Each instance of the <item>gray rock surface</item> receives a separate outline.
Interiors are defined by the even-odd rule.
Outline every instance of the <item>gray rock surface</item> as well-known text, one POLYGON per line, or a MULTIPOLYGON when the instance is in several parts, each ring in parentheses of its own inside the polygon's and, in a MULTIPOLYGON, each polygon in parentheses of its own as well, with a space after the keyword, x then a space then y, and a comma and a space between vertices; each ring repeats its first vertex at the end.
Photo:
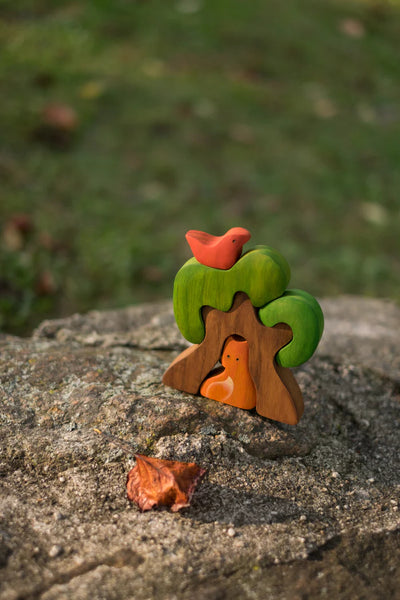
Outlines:
POLYGON ((31 339, 0 336, 0 600, 152 600, 295 599, 320 598, 398 598, 400 582, 399 443, 400 403, 400 309, 390 302, 344 297, 322 301, 327 327, 317 355, 295 372, 305 397, 305 413, 298 427, 284 426, 248 412, 166 388, 161 383, 161 375, 174 356, 187 345, 175 326, 170 301, 42 323, 31 339), (126 500, 125 483, 136 452, 164 458, 196 462, 208 470, 189 507, 175 514, 163 509, 142 513, 126 500), (110 435, 126 443, 123 450, 110 435))

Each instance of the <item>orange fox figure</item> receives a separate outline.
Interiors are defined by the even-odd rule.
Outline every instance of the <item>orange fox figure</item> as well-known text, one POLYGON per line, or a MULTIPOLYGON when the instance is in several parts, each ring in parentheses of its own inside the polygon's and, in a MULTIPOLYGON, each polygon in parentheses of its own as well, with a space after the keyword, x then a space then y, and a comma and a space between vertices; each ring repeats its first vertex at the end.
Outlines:
POLYGON ((203 382, 200 388, 200 394, 207 398, 215 400, 235 406, 244 409, 253 409, 256 405, 256 390, 249 371, 248 364, 249 348, 247 342, 237 336, 230 336, 225 343, 221 359, 222 366, 213 371, 203 382))

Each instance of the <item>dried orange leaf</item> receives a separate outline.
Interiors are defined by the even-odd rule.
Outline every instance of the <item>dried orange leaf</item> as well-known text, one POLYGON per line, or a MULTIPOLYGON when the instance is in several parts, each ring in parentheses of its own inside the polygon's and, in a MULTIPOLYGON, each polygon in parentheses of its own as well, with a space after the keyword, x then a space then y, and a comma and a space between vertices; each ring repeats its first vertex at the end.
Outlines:
POLYGON ((136 503, 143 512, 154 507, 167 506, 174 512, 190 505, 190 501, 197 484, 205 473, 205 469, 193 463, 165 460, 140 455, 136 455, 136 466, 128 473, 127 484, 127 491, 128 499, 136 503))
POLYGON ((45 296, 54 294, 56 290, 56 284, 52 272, 48 270, 45 270, 40 273, 36 282, 36 291, 39 296, 45 296))
POLYGON ((349 18, 344 18, 339 24, 339 28, 341 32, 350 37, 358 39, 364 37, 365 33, 365 28, 362 22, 357 19, 349 18))
POLYGON ((46 125, 57 130, 69 132, 75 130, 78 124, 78 117, 76 112, 70 105, 59 103, 52 103, 44 107, 43 114, 43 120, 46 125))

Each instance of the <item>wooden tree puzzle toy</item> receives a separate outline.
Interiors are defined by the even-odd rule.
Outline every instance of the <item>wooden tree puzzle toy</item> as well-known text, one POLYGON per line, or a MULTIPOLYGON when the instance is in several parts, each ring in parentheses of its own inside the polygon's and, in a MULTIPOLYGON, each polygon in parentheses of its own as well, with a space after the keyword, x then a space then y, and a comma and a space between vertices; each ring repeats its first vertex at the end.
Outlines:
POLYGON ((258 246, 241 255, 242 247, 250 238, 250 233, 242 227, 235 227, 220 237, 192 230, 185 235, 195 256, 186 262, 176 275, 173 296, 175 318, 182 335, 193 344, 173 361, 163 376, 163 384, 188 393, 197 394, 244 409, 254 409, 262 416, 291 425, 297 424, 303 413, 304 407, 301 391, 290 369, 307 361, 315 351, 322 334, 324 321, 322 311, 316 299, 304 290, 287 289, 290 277, 290 267, 279 251, 267 246, 258 246))

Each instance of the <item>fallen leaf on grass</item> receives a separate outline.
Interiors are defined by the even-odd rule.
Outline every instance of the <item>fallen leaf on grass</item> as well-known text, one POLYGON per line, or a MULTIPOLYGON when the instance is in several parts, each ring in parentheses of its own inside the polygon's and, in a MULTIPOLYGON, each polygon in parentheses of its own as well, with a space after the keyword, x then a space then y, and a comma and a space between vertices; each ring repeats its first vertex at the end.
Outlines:
POLYGON ((167 506, 174 512, 190 505, 192 495, 198 483, 205 473, 204 469, 194 463, 187 463, 176 461, 164 460, 136 454, 136 466, 128 473, 127 484, 127 491, 128 499, 137 504, 142 511, 149 510, 154 507, 167 506))
POLYGON ((176 10, 181 13, 184 14, 194 14, 198 12, 202 7, 202 2, 199 0, 181 0, 177 3, 176 8, 176 10))
POLYGON ((33 222, 29 214, 13 214, 7 222, 6 222, 1 235, 2 241, 4 245, 8 250, 15 251, 21 250, 27 238, 34 228, 33 222))
POLYGON ((380 204, 373 202, 363 202, 360 207, 363 218, 369 223, 375 225, 382 226, 386 224, 389 219, 389 215, 386 208, 380 204))
POLYGON ((45 270, 40 273, 36 282, 36 293, 40 296, 46 296, 54 294, 56 290, 56 284, 52 273, 48 270, 45 270))
POLYGON ((28 234, 32 232, 34 228, 32 217, 28 214, 22 213, 15 213, 10 219, 10 223, 19 231, 24 235, 28 234))
POLYGON ((337 109, 335 105, 328 97, 322 97, 314 100, 314 111, 317 116, 323 119, 329 119, 337 115, 337 109))
POLYGON ((364 37, 365 33, 365 29, 363 23, 357 19, 351 18, 344 18, 339 24, 339 28, 341 32, 350 37, 357 39, 364 37))
POLYGON ((53 103, 46 106, 43 111, 43 120, 46 125, 55 129, 66 131, 71 131, 75 130, 78 124, 78 119, 77 114, 73 108, 67 104, 53 103))
POLYGON ((305 85, 305 93, 313 111, 316 116, 325 119, 329 119, 337 115, 338 111, 337 107, 331 98, 330 98, 328 90, 318 82, 310 82, 305 85))
POLYGON ((33 129, 32 133, 34 138, 52 148, 65 149, 71 144, 75 133, 78 129, 79 121, 77 113, 71 106, 61 103, 50 103, 44 107, 38 125, 33 129))

